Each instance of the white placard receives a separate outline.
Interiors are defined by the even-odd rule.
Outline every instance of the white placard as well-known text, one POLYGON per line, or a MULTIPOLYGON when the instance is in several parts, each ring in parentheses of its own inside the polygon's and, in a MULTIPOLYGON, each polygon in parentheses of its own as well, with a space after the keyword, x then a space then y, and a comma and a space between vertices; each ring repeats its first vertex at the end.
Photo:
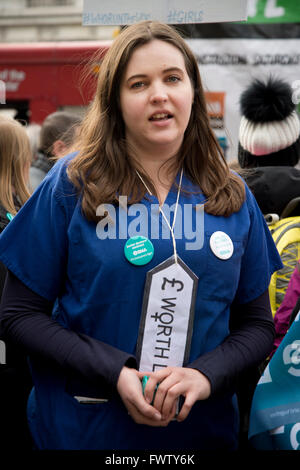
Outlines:
POLYGON ((219 0, 180 0, 154 0, 150 1, 132 0, 84 0, 82 25, 125 25, 134 23, 145 20, 156 20, 170 24, 187 24, 221 22, 242 21, 247 19, 247 0, 227 0, 224 3, 219 0))
POLYGON ((137 357, 139 357, 139 370, 145 372, 152 372, 168 366, 181 367, 188 360, 193 327, 194 312, 198 278, 184 263, 178 256, 176 264, 173 256, 168 259, 147 273, 139 335, 137 347, 137 357))

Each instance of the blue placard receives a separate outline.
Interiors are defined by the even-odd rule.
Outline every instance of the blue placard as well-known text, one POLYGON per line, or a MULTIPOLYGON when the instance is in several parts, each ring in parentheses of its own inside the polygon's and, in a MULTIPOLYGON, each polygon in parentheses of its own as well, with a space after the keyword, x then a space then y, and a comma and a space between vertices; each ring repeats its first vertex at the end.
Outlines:
POLYGON ((300 316, 299 312, 293 323, 264 372, 256 388, 253 399, 250 417, 249 432, 249 438, 255 448, 266 450, 296 450, 300 449, 300 335, 300 316))

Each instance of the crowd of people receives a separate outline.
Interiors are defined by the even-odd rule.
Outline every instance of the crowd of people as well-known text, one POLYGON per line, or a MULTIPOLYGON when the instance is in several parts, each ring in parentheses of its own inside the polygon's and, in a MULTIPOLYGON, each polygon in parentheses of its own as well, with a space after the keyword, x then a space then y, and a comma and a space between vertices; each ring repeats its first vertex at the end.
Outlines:
POLYGON ((145 21, 124 28, 114 41, 101 63, 95 96, 83 118, 61 111, 49 115, 40 126, 23 126, 11 118, 0 118, 0 246, 1 290, 0 337, 7 353, 0 364, 1 380, 0 415, 4 416, 7 448, 83 450, 101 449, 236 450, 247 446, 247 428, 253 390, 259 378, 259 369, 274 348, 275 328, 269 301, 268 287, 273 273, 283 266, 264 217, 267 211, 282 213, 284 203, 281 197, 258 193, 259 189, 283 174, 296 182, 299 177, 300 126, 289 86, 280 80, 255 81, 241 96, 241 122, 238 157, 240 169, 231 171, 210 125, 198 64, 190 48, 174 28, 158 22, 145 21), (193 249, 186 226, 203 232, 203 246, 193 249), (158 235, 151 229, 155 212, 158 218, 158 235), (133 224, 133 215, 143 214, 142 222, 133 224), (280 201, 280 208, 270 206, 273 200, 280 201), (277 96, 282 108, 274 105, 277 96), (162 236, 163 228, 169 236, 162 236))
MULTIPOLYGON (((25 203, 59 157, 66 153, 71 144, 80 119, 77 115, 62 111, 58 111, 47 116, 42 125, 33 124, 26 127, 15 119, 1 115, 0 120, 0 231, 1 233, 25 203)), ((0 335, 1 347, 0 374, 0 412, 2 428, 1 448, 8 450, 14 449, 27 450, 33 448, 33 441, 28 427, 26 410, 28 397, 33 384, 26 352, 14 342, 0 335)), ((0 261, 0 294, 2 297, 7 271, 6 266, 0 261)))

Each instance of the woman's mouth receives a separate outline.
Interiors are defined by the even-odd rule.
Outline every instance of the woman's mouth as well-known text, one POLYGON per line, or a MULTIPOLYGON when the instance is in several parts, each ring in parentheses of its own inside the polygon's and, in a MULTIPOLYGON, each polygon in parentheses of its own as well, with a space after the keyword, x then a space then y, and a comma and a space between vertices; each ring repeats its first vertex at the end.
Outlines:
POLYGON ((153 114, 150 118, 150 121, 159 121, 166 120, 172 118, 172 115, 171 115, 167 113, 155 113, 157 114, 153 114))

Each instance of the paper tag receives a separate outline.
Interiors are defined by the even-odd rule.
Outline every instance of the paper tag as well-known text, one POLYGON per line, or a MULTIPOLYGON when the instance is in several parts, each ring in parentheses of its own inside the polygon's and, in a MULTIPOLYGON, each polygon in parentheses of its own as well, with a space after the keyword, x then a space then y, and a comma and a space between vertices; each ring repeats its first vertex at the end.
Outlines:
POLYGON ((143 372, 152 372, 168 366, 181 367, 188 361, 193 327, 194 312, 198 278, 185 264, 178 256, 176 264, 174 256, 168 259, 148 272, 145 286, 141 320, 137 348, 137 355, 139 362, 139 370, 143 372))

